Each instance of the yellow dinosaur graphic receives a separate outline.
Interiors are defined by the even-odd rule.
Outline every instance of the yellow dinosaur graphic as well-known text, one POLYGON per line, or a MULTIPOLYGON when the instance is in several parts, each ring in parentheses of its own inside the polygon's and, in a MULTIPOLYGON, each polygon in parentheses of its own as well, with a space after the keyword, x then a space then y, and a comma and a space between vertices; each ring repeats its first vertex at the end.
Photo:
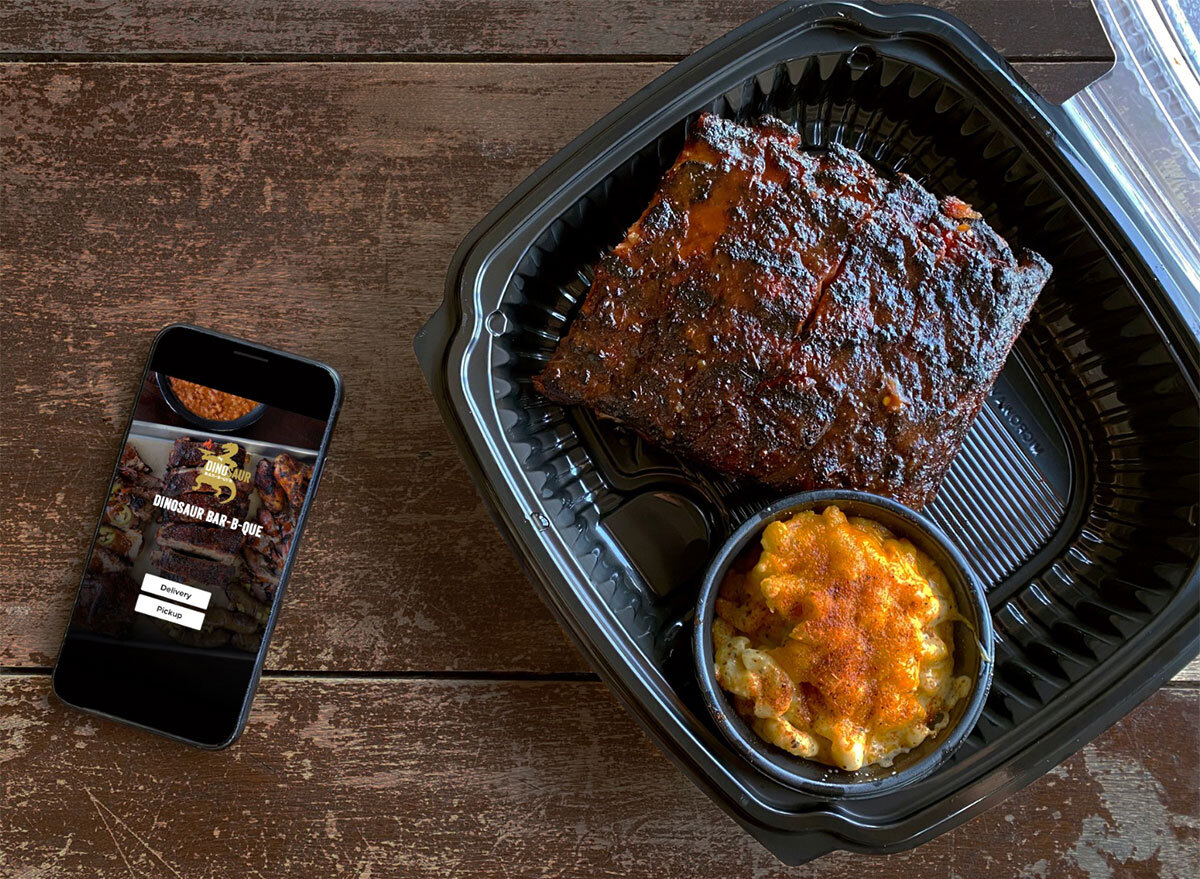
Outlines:
POLYGON ((193 491, 199 491, 206 485, 214 489, 218 502, 224 504, 234 499, 238 490, 232 474, 237 470, 233 457, 239 450, 239 446, 231 441, 221 444, 222 453, 218 454, 206 448, 201 449, 203 467, 196 477, 193 491), (229 493, 222 499, 221 494, 223 489, 229 493))

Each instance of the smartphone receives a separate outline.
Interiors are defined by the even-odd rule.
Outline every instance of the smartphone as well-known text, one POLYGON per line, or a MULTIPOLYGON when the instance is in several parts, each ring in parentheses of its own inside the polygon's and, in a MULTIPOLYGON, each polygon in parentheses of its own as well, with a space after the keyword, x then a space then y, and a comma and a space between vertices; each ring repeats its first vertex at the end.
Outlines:
POLYGON ((56 696, 71 706, 201 747, 229 746, 242 732, 306 519, 323 470, 342 395, 339 373, 325 364, 182 323, 165 328, 155 337, 102 510, 52 680, 56 696))

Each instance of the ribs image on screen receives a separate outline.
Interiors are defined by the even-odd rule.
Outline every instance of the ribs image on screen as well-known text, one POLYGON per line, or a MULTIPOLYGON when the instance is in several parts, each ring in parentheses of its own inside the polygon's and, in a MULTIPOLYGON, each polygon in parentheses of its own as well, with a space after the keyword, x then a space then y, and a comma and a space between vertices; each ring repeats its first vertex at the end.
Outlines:
MULTIPOLYGON (((165 510, 154 540, 158 547, 150 556, 151 565, 163 577, 217 593, 235 585, 242 565, 241 553, 245 538, 240 531, 207 522, 187 513, 165 510)), ((215 486, 197 481, 197 476, 203 472, 204 452, 219 453, 223 445, 213 440, 198 441, 185 437, 176 440, 169 457, 162 492, 166 496, 198 508, 205 513, 211 511, 244 520, 248 513, 252 491, 251 482, 235 482, 235 494, 230 498, 215 486)), ((227 645, 250 651, 257 650, 260 640, 257 634, 258 622, 253 616, 214 605, 207 610, 202 630, 197 631, 166 624, 162 627, 174 639, 188 646, 212 648, 227 645)), ((238 469, 245 469, 246 455, 244 448, 239 448, 232 460, 238 469)))
POLYGON ((850 149, 805 150, 795 129, 768 117, 749 127, 706 114, 698 119, 686 144, 643 215, 596 268, 591 291, 534 387, 557 403, 586 405, 627 425, 649 440, 729 475, 751 477, 777 489, 852 488, 878 492, 920 509, 933 498, 1051 271, 1044 259, 1028 250, 1015 253, 967 204, 951 196, 940 201, 905 174, 886 180, 850 149))
POLYGON ((284 452, 273 458, 260 460, 255 470, 254 483, 261 502, 256 518, 263 527, 262 535, 248 539, 242 553, 244 562, 241 590, 229 596, 236 607, 247 612, 264 607, 268 610, 275 593, 312 474, 312 467, 284 452))
POLYGON ((84 628, 116 637, 124 637, 131 627, 133 602, 138 586, 129 573, 143 545, 143 533, 154 514, 153 495, 162 485, 131 443, 125 443, 110 492, 74 613, 74 622, 84 628))

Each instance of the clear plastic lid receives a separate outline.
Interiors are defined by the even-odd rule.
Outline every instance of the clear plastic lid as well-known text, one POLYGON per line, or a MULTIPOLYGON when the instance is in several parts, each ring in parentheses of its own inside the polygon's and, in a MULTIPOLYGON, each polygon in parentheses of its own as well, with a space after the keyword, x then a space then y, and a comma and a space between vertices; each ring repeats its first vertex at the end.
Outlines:
POLYGON ((1184 292, 1181 311, 1192 331, 1200 336, 1200 41, 1196 38, 1200 22, 1200 0, 1092 0, 1114 50, 1116 64, 1111 71, 1062 105, 1116 178, 1137 211, 1155 233, 1152 242, 1165 268, 1184 292))

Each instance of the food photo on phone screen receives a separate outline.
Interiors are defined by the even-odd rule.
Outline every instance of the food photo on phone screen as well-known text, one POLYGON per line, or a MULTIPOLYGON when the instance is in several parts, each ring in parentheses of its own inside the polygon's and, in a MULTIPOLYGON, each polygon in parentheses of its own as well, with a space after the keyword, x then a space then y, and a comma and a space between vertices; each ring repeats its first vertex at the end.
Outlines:
MULTIPOLYGON (((226 745, 238 726, 260 667, 262 650, 326 441, 330 419, 318 417, 319 407, 302 412, 275 402, 291 402, 287 394, 262 402, 221 387, 258 388, 270 398, 272 384, 255 354, 235 365, 218 349, 192 367, 157 343, 138 395, 88 559, 55 678, 56 690, 71 704, 200 744, 226 745), (218 388, 195 379, 216 359, 225 367, 211 371, 218 388)), ((187 328, 184 339, 200 346, 234 342, 187 328)))

